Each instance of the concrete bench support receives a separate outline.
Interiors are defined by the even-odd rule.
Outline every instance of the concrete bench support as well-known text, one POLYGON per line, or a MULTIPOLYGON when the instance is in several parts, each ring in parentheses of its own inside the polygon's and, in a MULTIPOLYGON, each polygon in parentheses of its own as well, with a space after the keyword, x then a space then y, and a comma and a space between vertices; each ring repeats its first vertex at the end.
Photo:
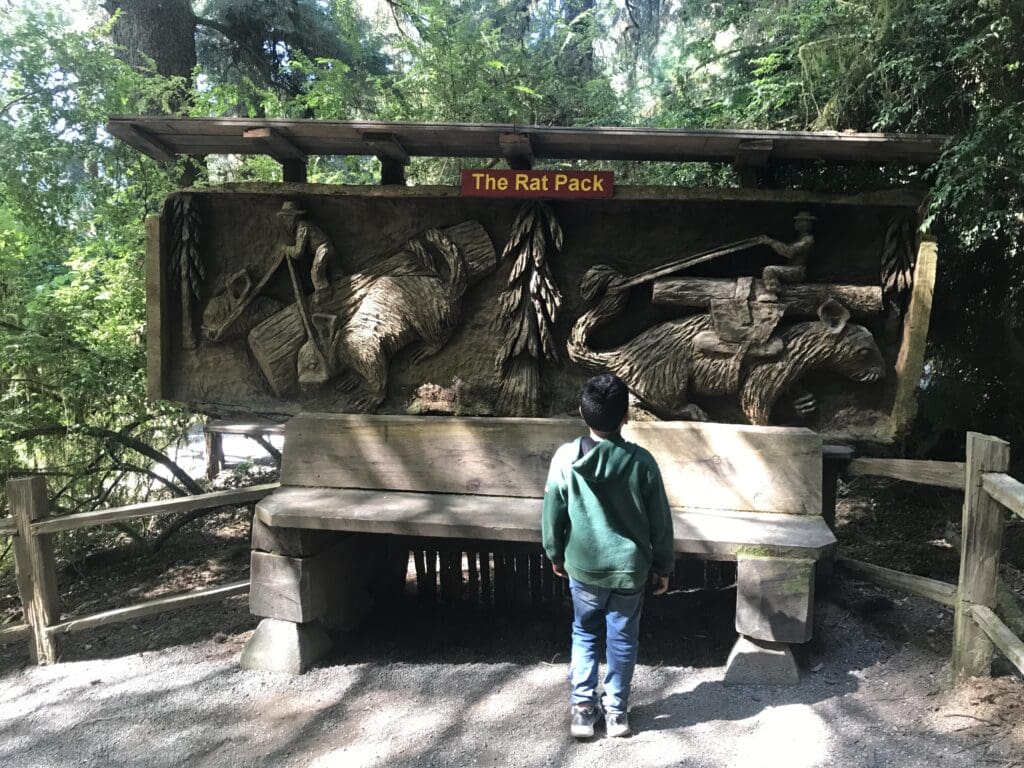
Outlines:
POLYGON ((725 685, 795 685, 799 683, 799 674, 792 651, 787 644, 757 640, 740 636, 733 648, 728 659, 724 679, 725 685))
POLYGON ((815 563, 814 559, 771 557, 741 553, 737 559, 737 600, 735 626, 740 635, 729 657, 724 682, 730 684, 793 685, 799 682, 798 670, 789 643, 806 643, 811 637, 815 579, 815 563))
POLYGON ((385 559, 386 543, 383 537, 284 528, 275 530, 259 522, 260 533, 254 523, 254 541, 266 545, 271 534, 274 546, 288 551, 317 552, 311 556, 301 557, 254 550, 251 555, 250 613, 264 618, 242 652, 242 664, 245 668, 301 674, 333 647, 326 630, 348 631, 358 625, 373 603, 367 588, 385 559))

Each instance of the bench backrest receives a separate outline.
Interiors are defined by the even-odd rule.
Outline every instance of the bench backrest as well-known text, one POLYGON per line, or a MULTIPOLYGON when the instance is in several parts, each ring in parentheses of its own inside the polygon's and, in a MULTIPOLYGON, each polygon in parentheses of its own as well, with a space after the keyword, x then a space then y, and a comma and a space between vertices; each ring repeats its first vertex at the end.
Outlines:
MULTIPOLYGON (((296 416, 286 424, 281 477, 282 485, 542 498, 550 459, 558 446, 585 432, 582 420, 566 419, 424 417, 308 413, 296 416)), ((821 514, 821 440, 812 430, 689 422, 646 422, 629 424, 623 436, 647 448, 659 462, 671 506, 701 510, 728 510, 817 515, 821 514)))

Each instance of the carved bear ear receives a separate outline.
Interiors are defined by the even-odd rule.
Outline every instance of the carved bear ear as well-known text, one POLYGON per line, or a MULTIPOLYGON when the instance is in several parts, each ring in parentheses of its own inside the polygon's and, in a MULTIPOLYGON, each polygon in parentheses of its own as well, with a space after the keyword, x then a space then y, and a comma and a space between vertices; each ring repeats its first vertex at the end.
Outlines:
POLYGON ((829 298, 819 307, 818 314, 821 321, 827 330, 833 334, 840 334, 846 326, 851 314, 847 308, 833 298, 829 298))

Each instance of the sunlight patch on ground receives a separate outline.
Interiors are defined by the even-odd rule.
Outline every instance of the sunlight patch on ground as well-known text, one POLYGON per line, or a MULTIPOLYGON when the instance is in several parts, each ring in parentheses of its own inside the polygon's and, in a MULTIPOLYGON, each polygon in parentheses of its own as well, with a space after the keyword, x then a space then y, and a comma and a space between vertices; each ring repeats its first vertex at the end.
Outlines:
POLYGON ((736 741, 735 764, 750 768, 815 768, 824 764, 828 757, 829 728, 822 718, 809 706, 801 703, 767 708, 759 714, 748 733, 738 736, 736 741))

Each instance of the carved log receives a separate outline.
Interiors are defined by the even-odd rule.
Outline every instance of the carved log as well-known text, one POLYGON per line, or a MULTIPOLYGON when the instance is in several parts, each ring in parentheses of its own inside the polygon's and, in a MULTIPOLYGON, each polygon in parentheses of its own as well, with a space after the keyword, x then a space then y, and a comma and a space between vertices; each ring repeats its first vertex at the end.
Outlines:
POLYGON ((298 377, 296 363, 299 350, 305 338, 305 334, 300 316, 293 305, 262 322, 250 332, 248 340, 254 357, 276 396, 280 397, 292 394, 298 390, 298 377))
POLYGON ((469 284, 473 285, 496 268, 497 260, 496 254, 492 241, 484 228, 478 222, 470 220, 454 226, 442 229, 442 232, 456 244, 466 264, 469 284))
MULTIPOLYGON (((816 316, 820 306, 831 297, 843 304, 855 316, 868 316, 880 313, 882 309, 882 290, 880 286, 809 284, 782 284, 779 293, 779 302, 788 303, 786 315, 816 316)), ((735 298, 737 279, 679 277, 658 279, 652 283, 652 303, 710 309, 712 300, 735 298)), ((754 279, 753 291, 755 295, 764 291, 763 281, 754 279)))

